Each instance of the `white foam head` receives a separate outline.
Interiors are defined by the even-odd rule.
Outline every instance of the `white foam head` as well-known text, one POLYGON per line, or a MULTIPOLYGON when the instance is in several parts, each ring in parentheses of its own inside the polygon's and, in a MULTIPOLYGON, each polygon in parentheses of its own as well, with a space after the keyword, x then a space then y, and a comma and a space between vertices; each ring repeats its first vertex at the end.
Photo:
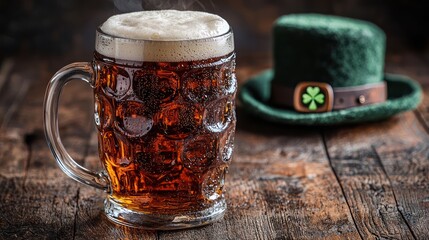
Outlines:
POLYGON ((129 13, 112 16, 100 27, 101 32, 97 32, 96 43, 96 51, 105 56, 119 59, 135 61, 157 61, 173 62, 199 60, 222 56, 226 55, 234 50, 234 44, 232 35, 229 24, 223 19, 216 15, 203 12, 191 11, 163 10, 157 11, 145 11, 129 13))

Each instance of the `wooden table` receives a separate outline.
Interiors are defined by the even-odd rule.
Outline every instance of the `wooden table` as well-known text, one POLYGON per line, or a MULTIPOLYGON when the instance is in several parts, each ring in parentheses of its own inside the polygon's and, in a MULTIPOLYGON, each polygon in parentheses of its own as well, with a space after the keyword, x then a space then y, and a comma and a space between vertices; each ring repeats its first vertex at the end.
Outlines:
MULTIPOLYGON (((47 82, 59 68, 73 61, 91 60, 91 51, 83 50, 84 54, 77 54, 75 49, 86 49, 82 39, 76 36, 72 40, 74 48, 68 52, 55 56, 41 55, 0 57, 0 239, 246 239, 429 239, 429 60, 427 56, 409 51, 387 52, 386 72, 406 74, 419 81, 424 88, 425 98, 417 110, 401 114, 382 122, 333 127, 299 127, 268 123, 254 118, 242 111, 238 102, 237 115, 238 119, 234 155, 226 182, 228 210, 223 220, 208 226, 182 231, 147 231, 118 226, 109 222, 102 212, 105 193, 76 183, 61 172, 47 146, 43 132, 42 115, 43 96, 47 82)), ((89 169, 99 169, 96 134, 93 119, 92 92, 84 83, 72 82, 64 91, 59 112, 61 136, 67 149, 75 159, 89 169)), ((237 43, 248 49, 255 48, 269 39, 270 26, 274 18, 294 6, 296 10, 325 9, 322 4, 285 1, 283 10, 271 5, 261 8, 262 3, 240 1, 226 1, 228 6, 222 9, 245 9, 249 5, 256 9, 242 10, 238 16, 231 10, 229 21, 238 21, 241 25, 236 24, 237 43), (246 27, 242 23, 256 21, 261 24, 246 27), (262 36, 258 41, 251 41, 249 37, 262 36), (258 14, 258 8, 271 14, 258 14), (247 35, 242 33, 250 29, 256 31, 247 35)), ((250 76, 272 66, 268 43, 256 51, 238 51, 237 74, 240 85, 250 76)), ((341 9, 352 12, 345 4, 341 9)))
MULTIPOLYGON (((42 103, 47 80, 60 66, 72 61, 64 57, 49 57, 34 59, 23 59, 18 57, 5 59, 1 64, 0 89, 0 239, 179 239, 358 239, 429 239, 429 97, 425 99, 417 110, 401 114, 382 122, 336 127, 301 127, 273 124, 258 120, 237 109, 238 118, 234 156, 226 182, 228 209, 224 220, 208 226, 184 231, 146 231, 117 226, 109 222, 102 212, 104 193, 79 184, 68 178, 57 166, 45 142, 42 125, 42 103)), ((60 110, 60 130, 67 149, 82 164, 91 169, 99 168, 96 134, 92 118, 92 92, 87 86, 78 82, 73 82, 64 90, 60 110)), ((415 54, 388 57, 387 72, 402 72, 422 81, 427 96, 429 89, 425 83, 429 77, 426 61, 415 54)), ((241 85, 249 76, 267 67, 269 56, 248 56, 239 57, 237 73, 241 85)))

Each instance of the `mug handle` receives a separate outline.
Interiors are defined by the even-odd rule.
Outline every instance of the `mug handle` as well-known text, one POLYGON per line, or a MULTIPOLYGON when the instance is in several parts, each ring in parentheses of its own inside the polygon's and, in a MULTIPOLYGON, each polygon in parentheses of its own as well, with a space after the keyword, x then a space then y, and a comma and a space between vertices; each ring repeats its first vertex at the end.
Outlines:
POLYGON ((46 138, 50 149, 62 171, 66 173, 71 178, 79 182, 109 192, 109 181, 103 171, 97 172, 92 171, 85 168, 80 165, 69 155, 61 141, 59 133, 58 120, 58 105, 59 99, 63 86, 71 80, 78 79, 87 83, 93 88, 94 70, 91 63, 87 62, 77 62, 68 65, 59 70, 51 79, 48 84, 44 100, 44 129, 46 138))

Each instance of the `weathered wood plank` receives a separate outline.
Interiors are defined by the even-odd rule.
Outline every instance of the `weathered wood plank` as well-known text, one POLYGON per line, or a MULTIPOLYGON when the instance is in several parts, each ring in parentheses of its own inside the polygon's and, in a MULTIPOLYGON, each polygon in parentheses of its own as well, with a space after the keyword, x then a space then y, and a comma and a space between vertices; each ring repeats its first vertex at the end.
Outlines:
MULTIPOLYGON (((412 195, 415 191, 406 192, 405 189, 415 189, 415 182, 411 176, 417 175, 422 176, 416 171, 422 167, 427 170, 427 163, 423 160, 405 174, 400 172, 405 167, 413 163, 413 156, 421 151, 422 145, 427 146, 427 137, 424 130, 412 112, 408 112, 383 122, 331 129, 325 129, 326 143, 332 165, 339 179, 359 230, 365 239, 389 238, 406 239, 423 238, 427 235, 417 234, 416 228, 407 214, 418 215, 414 220, 427 222, 421 214, 425 212, 414 212, 404 211, 407 206, 415 206, 415 201, 421 201, 421 199, 413 199, 412 195), (400 202, 396 196, 401 196, 400 202)), ((429 189, 427 181, 425 187, 429 189)))
POLYGON ((0 207, 1 215, 0 238, 5 239, 17 238, 18 239, 69 239, 73 238, 74 230, 74 217, 76 209, 77 187, 73 182, 68 180, 61 172, 49 169, 51 158, 46 148, 46 144, 42 135, 32 135, 33 140, 27 143, 31 148, 30 154, 24 170, 24 174, 14 174, 9 173, 7 178, 2 179, 0 185, 5 187, 1 191, 0 207))
POLYGON ((25 95, 30 86, 34 83, 38 75, 34 69, 28 69, 21 72, 18 66, 14 67, 14 63, 20 60, 14 59, 7 59, 1 64, 0 77, 0 175, 4 177, 20 177, 25 176, 27 172, 30 155, 31 150, 28 143, 32 138, 28 133, 27 129, 21 125, 18 124, 13 127, 7 124, 14 118, 16 113, 23 104, 25 95))
POLYGON ((0 136, 7 124, 16 110, 19 104, 21 104, 22 100, 24 96, 27 92, 31 83, 32 83, 31 79, 34 75, 34 71, 30 70, 29 71, 21 72, 13 71, 14 59, 7 59, 2 63, 0 71, 0 136))
POLYGON ((0 133, 0 176, 5 177, 14 177, 25 176, 26 168, 28 164, 29 154, 30 154, 28 146, 25 141, 25 137, 22 131, 17 130, 19 129, 12 129, 8 131, 0 133))
MULTIPOLYGON (((0 238, 7 239, 13 238, 24 239, 54 239, 58 238, 73 239, 75 232, 75 217, 77 206, 78 184, 65 176, 57 166, 47 147, 43 133, 42 114, 43 97, 48 77, 53 71, 49 72, 49 67, 45 61, 37 61, 21 62, 19 69, 13 70, 21 74, 29 73, 25 69, 37 69, 35 75, 26 79, 31 87, 29 91, 22 97, 22 101, 12 113, 9 121, 4 123, 3 136, 11 136, 1 140, 0 165, 8 167, 0 169, 1 181, 1 186, 8 186, 1 189, 0 198, 0 238), (12 146, 12 151, 8 152, 7 145, 12 146), (5 158, 7 154, 12 155, 12 159, 5 158), (15 155, 20 149, 24 152, 15 155)), ((82 159, 88 142, 85 132, 90 132, 83 127, 88 125, 84 114, 76 114, 76 100, 79 104, 79 97, 74 94, 64 95, 62 103, 64 113, 60 111, 60 119, 66 120, 66 125, 60 123, 62 133, 66 146, 70 149, 73 156, 82 159)), ((74 92, 82 91, 72 86, 74 92)), ((88 119, 89 114, 85 114, 88 119)))
POLYGON ((48 181, 42 181, 36 180, 26 181, 24 177, 18 177, 8 178, 0 177, 0 213, 0 239, 73 239, 73 229, 76 193, 76 189, 70 188, 69 183, 53 178, 48 181))
POLYGON ((403 217, 407 222, 410 228, 417 239, 428 239, 429 235, 429 174, 429 160, 428 162, 429 149, 426 144, 419 144, 415 146, 405 146, 399 143, 398 145, 384 146, 377 147, 377 152, 384 165, 384 168, 388 176, 394 191, 399 211, 401 212, 403 217))
POLYGON ((420 239, 425 239, 429 238, 429 160, 429 130, 429 85, 424 85, 424 97, 422 103, 414 113, 423 125, 423 128, 413 122, 407 122, 403 123, 402 131, 397 133, 398 135, 392 136, 396 141, 391 146, 383 145, 376 147, 377 152, 384 166, 384 168, 394 188, 395 196, 399 206, 399 209, 403 214, 414 234, 420 239), (407 136, 405 145, 396 137, 401 135, 400 139, 407 136))
MULTIPOLYGON (((39 175, 40 171, 47 171, 54 170, 58 175, 65 176, 57 166, 47 146, 44 135, 43 124, 43 100, 47 82, 55 70, 50 69, 46 62, 39 61, 38 68, 40 72, 34 73, 36 78, 28 78, 28 81, 32 82, 31 89, 22 99, 22 104, 12 116, 13 121, 10 121, 6 126, 6 130, 17 129, 23 132, 24 140, 31 149, 31 159, 28 168, 28 174, 35 179, 46 179, 43 174, 39 175)), ((66 86, 62 95, 60 103, 59 116, 59 124, 60 132, 64 145, 72 156, 77 160, 81 162, 87 148, 89 134, 91 130, 92 102, 91 89, 85 89, 85 84, 72 82, 66 86)), ((22 68, 25 69, 26 65, 22 63, 22 68)), ((16 71, 23 71, 18 69, 16 71)))

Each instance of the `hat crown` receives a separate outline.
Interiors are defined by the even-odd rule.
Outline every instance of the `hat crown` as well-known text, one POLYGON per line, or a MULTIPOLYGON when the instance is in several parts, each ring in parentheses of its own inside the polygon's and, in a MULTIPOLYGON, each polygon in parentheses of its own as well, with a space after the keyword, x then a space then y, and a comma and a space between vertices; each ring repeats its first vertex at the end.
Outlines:
POLYGON ((281 17, 274 24, 274 61, 275 75, 273 81, 281 82, 292 87, 301 82, 324 82, 329 84, 333 87, 341 87, 356 86, 383 81, 383 76, 385 45, 385 35, 383 31, 372 23, 342 17, 314 14, 292 14, 281 17))

